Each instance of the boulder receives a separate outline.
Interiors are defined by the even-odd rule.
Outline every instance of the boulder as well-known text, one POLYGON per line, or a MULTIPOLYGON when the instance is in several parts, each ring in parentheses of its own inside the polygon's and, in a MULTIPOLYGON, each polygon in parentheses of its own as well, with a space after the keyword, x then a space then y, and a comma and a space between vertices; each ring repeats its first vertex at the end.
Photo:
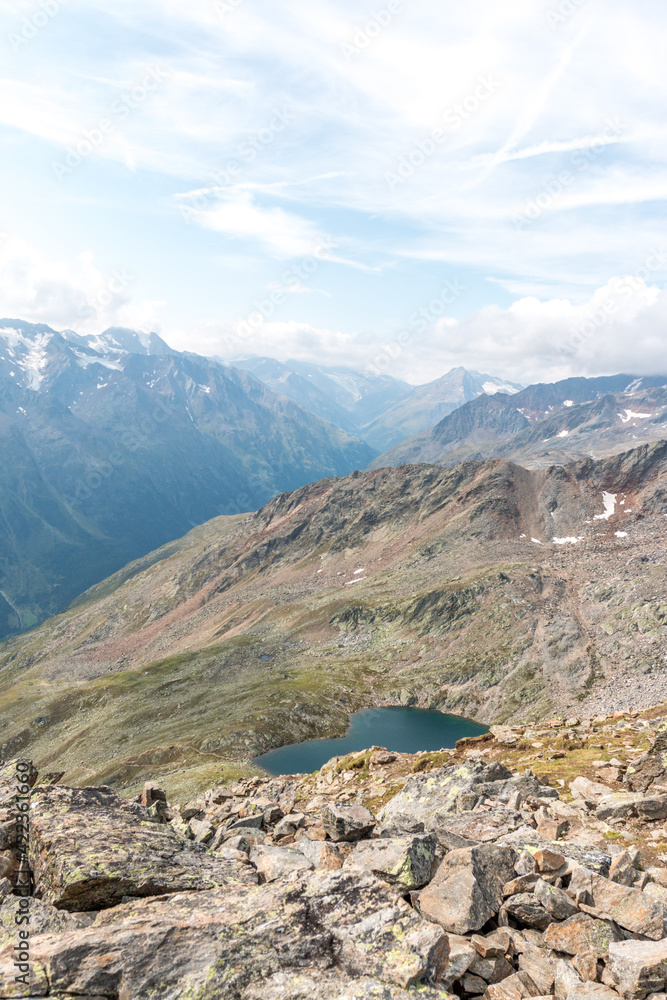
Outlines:
POLYGON ((274 837, 293 836, 297 830, 303 827, 305 823, 305 815, 302 813, 291 813, 281 818, 275 827, 274 832, 274 837))
POLYGON ((573 958, 573 965, 584 981, 589 982, 595 982, 598 977, 598 956, 593 952, 585 952, 577 955, 573 958))
POLYGON ((600 983, 589 981, 575 986, 567 995, 566 1000, 618 1000, 618 994, 609 987, 600 983))
MULTIPOLYGON (((343 973, 337 972, 323 973, 319 970, 313 969, 290 973, 279 972, 258 984, 248 987, 241 995, 241 1000, 411 1000, 416 1000, 413 990, 407 991, 367 977, 353 979, 343 973)), ((440 990, 422 987, 419 992, 419 1000, 448 1000, 447 994, 440 990)))
POLYGON ((220 858, 201 845, 183 840, 172 827, 145 820, 147 810, 139 805, 122 800, 108 788, 68 788, 61 786, 40 786, 33 792, 29 858, 35 879, 35 895, 61 909, 72 911, 96 910, 117 905, 124 896, 140 897, 256 882, 257 877, 247 866, 220 858))
POLYGON ((501 793, 507 803, 512 792, 512 773, 501 763, 467 759, 466 763, 453 765, 410 778, 402 790, 388 802, 379 814, 378 819, 388 833, 396 834, 422 832, 435 832, 445 825, 445 820, 458 812, 470 811, 481 798, 490 797, 500 799, 501 793))
POLYGON ((553 923, 546 930, 544 936, 544 943, 546 947, 559 952, 571 955, 575 955, 587 952, 592 952, 599 957, 605 956, 609 949, 611 943, 619 940, 621 936, 613 922, 593 917, 588 914, 578 913, 561 923, 553 923))
POLYGON ((526 943, 519 957, 519 970, 527 973, 539 989, 541 995, 548 995, 553 993, 556 970, 556 961, 542 948, 526 943))
POLYGON ((580 775, 570 783, 570 788, 573 798, 595 803, 612 794, 612 790, 609 786, 591 780, 580 775))
POLYGON ((329 842, 317 840, 311 840, 307 837, 303 837, 293 846, 298 850, 311 862, 315 868, 319 868, 325 870, 336 870, 342 868, 344 859, 339 849, 333 844, 329 842))
POLYGON ((453 933, 448 935, 450 954, 443 982, 446 989, 450 989, 454 983, 464 975, 478 955, 477 951, 472 942, 467 938, 453 933))
POLYGON ((529 975, 525 972, 520 971, 512 976, 504 980, 500 983, 489 986, 485 995, 488 1000, 522 1000, 529 997, 536 997, 540 995, 540 991, 529 975))
POLYGON ((645 793, 654 783, 667 784, 667 723, 663 722, 659 726, 656 736, 647 752, 628 766, 625 774, 624 781, 632 791, 645 793))
POLYGON ((637 817, 645 821, 654 821, 667 819, 667 795, 649 795, 642 793, 617 792, 607 796, 600 800, 596 810, 596 818, 602 821, 611 822, 617 820, 637 817))
POLYGON ((59 934, 77 930, 86 925, 80 916, 56 909, 55 907, 36 898, 30 898, 25 909, 19 910, 19 898, 13 895, 6 897, 0 906, 0 949, 16 944, 17 925, 16 918, 19 913, 27 912, 29 919, 29 923, 22 925, 29 927, 31 936, 42 934, 59 934))
POLYGON ((554 994, 558 1000, 566 1000, 571 995, 583 984, 583 980, 570 961, 561 959, 556 961, 554 976, 554 994))
POLYGON ((576 866, 572 873, 569 890, 571 894, 583 890, 590 894, 595 908, 611 918, 622 927, 629 931, 644 935, 653 940, 659 940, 663 937, 664 925, 663 908, 661 904, 639 889, 618 884, 580 866, 576 866))
MULTIPOLYGON (((172 896, 131 902, 100 914, 92 927, 61 935, 35 935, 31 940, 31 964, 35 980, 50 985, 51 994, 116 997, 126 1000, 142 997, 243 997, 251 986, 266 999, 266 981, 280 972, 295 975, 308 968, 318 969, 317 978, 339 974, 355 980, 366 977, 402 989, 421 982, 439 983, 445 971, 448 957, 447 937, 440 928, 425 921, 373 876, 335 872, 315 873, 288 886, 275 883, 176 894, 172 896)), ((0 982, 13 978, 13 948, 0 952, 0 982)), ((393 994, 375 992, 379 999, 393 994)))
POLYGON ((566 893, 562 890, 550 884, 541 878, 536 884, 534 890, 535 898, 554 919, 558 921, 562 921, 574 915, 578 911, 577 907, 566 893))
POLYGON ((640 1000, 649 995, 663 990, 667 983, 667 940, 657 941, 642 941, 630 940, 610 944, 607 966, 617 985, 618 990, 624 997, 640 1000))
POLYGON ((189 825, 194 837, 195 842, 206 844, 213 840, 216 832, 215 828, 207 819, 198 819, 194 818, 189 821, 189 825))
POLYGON ((414 835, 398 838, 376 839, 359 843, 348 856, 344 864, 343 868, 357 868, 373 872, 380 878, 395 886, 398 891, 405 892, 420 888, 430 880, 432 867, 435 860, 437 843, 435 837, 431 835, 422 836, 414 835))
POLYGON ((462 934, 481 929, 490 917, 498 913, 503 897, 503 886, 514 871, 515 854, 513 850, 492 845, 482 845, 472 848, 455 850, 445 856, 432 882, 420 893, 418 904, 420 912, 453 933, 462 934))
POLYGON ((520 893, 506 899, 504 905, 507 912, 521 925, 542 930, 549 926, 554 919, 539 901, 533 893, 520 893))
POLYGON ((328 805, 323 812, 323 825, 326 832, 334 842, 354 842, 370 835, 375 827, 376 821, 372 813, 362 805, 337 803, 328 805))
POLYGON ((260 845, 251 849, 249 857, 251 862, 266 882, 271 882, 296 872, 302 872, 314 869, 313 863, 302 853, 289 847, 260 845))

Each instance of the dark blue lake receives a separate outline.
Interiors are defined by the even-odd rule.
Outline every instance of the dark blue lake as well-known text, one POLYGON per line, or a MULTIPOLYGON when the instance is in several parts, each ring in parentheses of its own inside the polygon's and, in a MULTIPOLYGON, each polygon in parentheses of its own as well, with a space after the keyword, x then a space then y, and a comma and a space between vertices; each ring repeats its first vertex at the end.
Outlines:
POLYGON ((395 751, 409 753, 453 748, 458 739, 485 734, 489 728, 470 721, 435 711, 396 707, 365 710, 352 716, 347 734, 342 738, 314 740, 282 747, 256 758, 254 762, 275 775, 310 773, 318 769, 334 756, 341 756, 377 745, 395 751))

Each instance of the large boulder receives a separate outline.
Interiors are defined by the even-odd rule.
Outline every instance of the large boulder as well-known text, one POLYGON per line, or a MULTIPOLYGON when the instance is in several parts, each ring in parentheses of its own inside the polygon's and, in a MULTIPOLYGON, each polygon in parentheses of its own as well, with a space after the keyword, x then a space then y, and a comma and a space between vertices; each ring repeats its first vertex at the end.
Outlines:
POLYGON ((539 795, 540 784, 532 774, 514 775, 501 763, 476 760, 468 760, 462 764, 454 765, 411 778, 400 792, 385 805, 378 817, 387 833, 437 832, 453 814, 470 811, 484 799, 492 800, 500 806, 508 806, 513 796, 515 802, 530 795, 539 795))
POLYGON ((432 882, 419 894, 418 905, 420 912, 429 919, 434 920, 451 933, 462 934, 481 929, 490 918, 498 913, 503 897, 503 887, 514 875, 514 863, 516 855, 512 849, 486 844, 471 848, 452 851, 445 856, 432 882))
MULTIPOLYGON (((417 1000, 415 993, 366 977, 355 979, 339 972, 320 973, 317 969, 295 972, 277 973, 261 983, 250 986, 241 995, 241 1000, 417 1000)), ((440 990, 423 987, 419 989, 418 1000, 447 1000, 447 995, 440 990)))
POLYGON ((667 783, 667 723, 663 722, 658 728, 657 734, 648 751, 639 759, 628 765, 625 775, 624 781, 632 791, 645 792, 655 783, 663 784, 667 783))
POLYGON ((544 945, 557 952, 573 955, 591 952, 600 957, 605 956, 609 949, 611 943, 619 940, 621 936, 613 922, 605 919, 599 919, 584 913, 579 913, 560 923, 552 923, 546 930, 544 934, 544 945))
POLYGON ((663 991, 667 985, 667 939, 655 942, 630 940, 610 944, 607 966, 617 985, 617 989, 624 997, 636 1000, 643 1000, 647 995, 663 991))
POLYGON ((436 854, 437 840, 431 835, 424 836, 415 835, 396 838, 376 839, 359 843, 350 854, 344 864, 343 868, 357 868, 373 872, 377 876, 395 886, 398 891, 405 892, 420 888, 429 881, 436 854))
MULTIPOLYGON (((34 996, 45 995, 39 984, 49 983, 52 994, 132 1000, 148 996, 168 1000, 254 996, 245 992, 253 986, 258 990, 277 973, 295 974, 306 968, 316 969, 318 977, 337 971, 353 980, 367 977, 400 989, 422 982, 439 983, 446 969, 448 956, 447 938, 440 928, 421 919, 410 907, 373 876, 344 872, 315 873, 288 886, 277 883, 193 892, 131 902, 101 913, 90 928, 61 935, 38 935, 31 939, 31 968, 37 986, 34 996)), ((0 982, 13 980, 13 952, 11 946, 0 953, 0 982)), ((397 994, 376 992, 376 997, 393 999, 397 994)))
POLYGON ((220 857, 201 845, 184 840, 172 827, 151 821, 144 807, 121 799, 108 788, 68 788, 61 786, 37 787, 32 796, 31 829, 29 858, 35 879, 35 895, 61 909, 72 911, 96 910, 114 906, 125 896, 142 897, 191 890, 256 883, 257 877, 249 866, 220 857))
POLYGON ((372 813, 365 807, 357 804, 347 804, 337 803, 327 805, 323 813, 323 825, 326 832, 334 842, 354 842, 370 835, 375 827, 376 821, 372 813))
POLYGON ((294 873, 307 871, 314 869, 314 864, 300 851, 292 848, 269 845, 258 845, 250 850, 250 860, 265 881, 270 882, 285 877, 294 873))
POLYGON ((653 940, 660 940, 664 933, 664 915, 663 904, 641 890, 616 883, 582 867, 578 866, 573 870, 570 882, 570 892, 576 893, 584 889, 591 897, 595 908, 611 918, 622 927, 631 932, 643 935, 653 940))

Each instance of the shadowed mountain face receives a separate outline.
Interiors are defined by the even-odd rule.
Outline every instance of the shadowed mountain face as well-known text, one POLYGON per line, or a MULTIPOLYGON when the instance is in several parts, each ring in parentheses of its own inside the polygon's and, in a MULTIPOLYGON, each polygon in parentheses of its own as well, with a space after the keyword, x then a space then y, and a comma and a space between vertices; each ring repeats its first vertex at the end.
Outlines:
POLYGON ((66 606, 76 595, 120 567, 216 515, 255 509, 277 492, 293 489, 326 475, 344 474, 367 463, 374 454, 368 446, 274 393, 253 376, 203 358, 175 353, 158 337, 115 328, 94 339, 13 320, 1 320, 0 331, 0 637, 35 624, 66 606))
POLYGON ((509 458, 529 468, 544 468, 554 464, 563 464, 588 457, 598 458, 619 453, 640 443, 661 440, 667 435, 667 376, 638 377, 619 375, 599 378, 574 378, 555 383, 530 386, 511 396, 502 393, 481 396, 454 411, 429 431, 415 435, 375 459, 370 468, 425 462, 452 465, 467 459, 509 458))
POLYGON ((663 666, 667 648, 665 545, 667 541, 667 444, 661 443, 598 462, 531 471, 506 461, 385 469, 325 480, 273 499, 255 514, 218 518, 125 569, 88 592, 68 612, 0 646, 0 757, 28 753, 39 765, 57 759, 71 782, 109 781, 131 788, 135 774, 149 772, 175 789, 181 782, 208 787, 233 765, 247 772, 250 758, 279 745, 322 736, 342 736, 351 712, 374 705, 407 704, 444 710, 486 722, 543 718, 554 711, 613 705, 628 689, 638 708, 667 698, 663 666))
POLYGON ((233 363, 238 367, 253 373, 274 391, 282 393, 313 412, 367 441, 370 446, 380 451, 390 448, 414 434, 431 427, 444 416, 471 400, 486 394, 519 392, 520 385, 459 367, 430 383, 415 387, 385 375, 290 361, 284 364, 268 358, 251 358, 233 363))

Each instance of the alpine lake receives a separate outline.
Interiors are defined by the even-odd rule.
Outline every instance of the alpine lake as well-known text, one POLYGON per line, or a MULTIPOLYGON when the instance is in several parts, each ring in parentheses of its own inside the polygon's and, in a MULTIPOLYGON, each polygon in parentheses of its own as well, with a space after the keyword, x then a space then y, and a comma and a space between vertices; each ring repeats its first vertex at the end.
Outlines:
POLYGON ((488 732, 488 728, 475 722, 431 710, 397 707, 365 709, 351 717, 348 731, 344 737, 329 739, 320 739, 284 746, 255 758, 254 762, 273 775, 282 775, 311 773, 320 768, 333 757, 338 757, 378 745, 394 752, 412 753, 452 748, 459 739, 478 736, 488 732))

